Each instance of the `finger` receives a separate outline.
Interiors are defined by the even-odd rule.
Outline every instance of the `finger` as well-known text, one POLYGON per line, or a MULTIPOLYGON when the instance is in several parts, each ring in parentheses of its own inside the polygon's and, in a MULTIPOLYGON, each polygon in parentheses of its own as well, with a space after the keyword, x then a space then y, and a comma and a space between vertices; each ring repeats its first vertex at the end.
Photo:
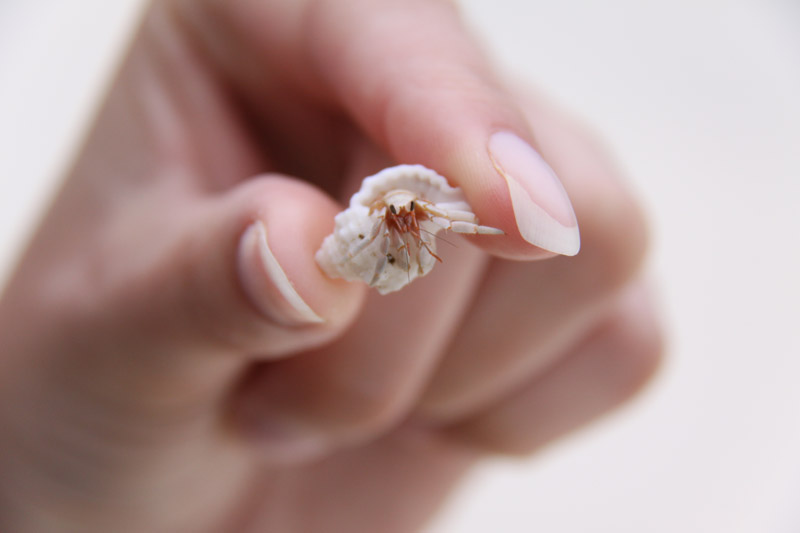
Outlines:
MULTIPOLYGON (((19 366, 46 370, 54 397, 66 387, 77 392, 90 408, 117 412, 122 402, 136 412, 145 412, 152 418, 172 420, 209 409, 249 361, 241 355, 277 358, 324 342, 343 332, 361 306, 364 287, 330 280, 321 273, 312 256, 329 230, 337 205, 325 195, 306 184, 274 176, 245 181, 225 195, 186 198, 158 190, 129 195, 127 204, 116 209, 114 220, 85 226, 78 236, 57 218, 50 219, 37 235, 12 287, 5 297, 7 326, 17 331, 17 347, 9 353, 40 355, 18 361, 19 366), (32 315, 54 325, 43 332, 29 326, 32 315), (52 357, 68 350, 70 357, 52 357)), ((60 198, 56 210, 60 215, 81 213, 81 207, 68 204, 75 196, 60 198)))
POLYGON ((259 483, 252 492, 260 497, 254 499, 251 523, 254 531, 378 532, 387 533, 423 531, 425 523, 442 505, 452 490, 475 463, 483 457, 483 453, 467 446, 454 446, 452 439, 442 438, 439 433, 404 427, 382 438, 358 447, 340 452, 302 468, 282 469, 265 469, 259 476, 259 483), (284 480, 303 493, 302 506, 315 512, 291 514, 275 511, 286 504, 284 480), (346 480, 347 490, 342 490, 342 480, 346 480))
POLYGON ((125 309, 124 323, 137 334, 152 339, 153 344, 168 344, 178 353, 247 353, 262 357, 277 357, 318 345, 343 331, 359 309, 363 294, 363 287, 328 279, 320 271, 313 259, 314 253, 330 229, 331 218, 338 208, 335 203, 311 186, 284 177, 266 176, 243 182, 225 195, 201 200, 178 220, 171 217, 170 224, 159 221, 160 226, 176 225, 176 230, 163 229, 161 235, 152 235, 155 250, 129 266, 119 282, 121 286, 107 307, 125 309))
POLYGON ((448 429, 449 434, 472 445, 498 453, 513 454, 527 454, 606 413, 630 398, 651 378, 659 364, 662 352, 662 340, 649 296, 640 285, 624 293, 613 314, 598 325, 576 346, 543 374, 526 383, 478 414, 448 429))
POLYGON ((372 438, 398 422, 409 410, 461 317, 483 268, 486 256, 472 247, 447 248, 442 249, 444 264, 401 292, 383 296, 373 292, 368 299, 364 311, 353 326, 332 345, 288 359, 266 364, 243 384, 233 406, 233 417, 241 435, 260 448, 266 458, 279 461, 304 459, 331 449, 372 438))
POLYGON ((92 339, 93 344, 67 360, 53 362, 70 382, 98 397, 117 398, 121 395, 138 405, 145 405, 166 417, 198 413, 219 401, 252 358, 281 358, 325 342, 340 334, 354 318, 362 303, 363 287, 330 280, 321 273, 312 256, 327 232, 337 204, 311 186, 284 177, 270 176, 245 181, 224 195, 192 199, 192 205, 159 204, 151 200, 141 202, 146 214, 133 210, 134 224, 121 212, 119 226, 109 227, 98 255, 87 259, 90 265, 79 270, 98 272, 93 286, 68 299, 74 315, 68 322, 69 339, 92 339))
MULTIPOLYGON (((506 236, 470 238, 481 248, 503 256, 529 259, 546 255, 543 250, 570 255, 578 252, 580 238, 571 204, 557 176, 536 150, 527 122, 513 100, 499 84, 483 54, 464 27, 452 2, 438 1, 397 2, 366 0, 309 2, 241 4, 206 2, 206 20, 224 20, 215 25, 245 50, 256 54, 298 92, 320 105, 343 106, 350 117, 399 163, 420 163, 438 171, 462 188, 483 224, 504 229, 506 236)), ((272 109, 269 117, 286 117, 286 109, 272 109)), ((275 87, 273 83, 249 84, 255 86, 275 87)), ((298 125, 286 124, 289 133, 298 125)), ((253 67, 238 70, 254 71, 253 67)))
POLYGON ((503 238, 478 238, 473 241, 486 249, 516 257, 530 257, 535 253, 529 243, 556 253, 575 255, 579 246, 577 225, 570 202, 555 174, 534 149, 528 124, 510 96, 501 88, 483 54, 461 22, 452 2, 378 2, 366 0, 355 2, 317 2, 311 9, 312 38, 308 45, 321 73, 363 128, 400 161, 420 163, 438 170, 462 187, 483 223, 504 229, 510 236, 503 238))
POLYGON ((621 183, 618 173, 596 141, 579 127, 566 121, 563 114, 549 108, 537 101, 534 109, 530 106, 531 122, 536 124, 547 142, 543 147, 559 169, 571 194, 582 227, 583 239, 582 252, 575 257, 559 257, 547 261, 531 263, 497 261, 491 265, 471 308, 427 388, 418 408, 418 416, 440 421, 456 419, 489 402, 550 364, 579 335, 606 310, 608 300, 638 274, 646 249, 646 233, 641 212, 621 183))
MULTIPOLYGON (((363 291, 360 287, 327 279, 312 259, 338 207, 321 192, 294 180, 275 176, 256 178, 236 187, 224 196, 179 198, 159 190, 156 198, 145 192, 132 193, 106 225, 97 224, 65 243, 58 219, 50 219, 37 236, 2 309, 4 339, 11 339, 4 367, 14 369, 0 385, 4 399, 14 398, 24 408, 2 413, 12 429, 8 434, 23 438, 11 447, 35 445, 18 457, 48 457, 66 464, 57 477, 74 488, 76 479, 90 493, 109 484, 108 472, 124 471, 153 451, 156 458, 185 451, 199 458, 213 452, 225 471, 217 481, 225 485, 242 465, 238 451, 232 455, 203 445, 211 435, 219 437, 219 410, 233 383, 249 360, 241 354, 278 357, 325 341, 340 333, 357 312, 363 291), (50 254, 53 249, 73 253, 50 254), (42 322, 50 327, 31 327, 42 322)), ((151 470, 164 462, 158 459, 142 465, 142 479, 155 479, 157 495, 175 484, 151 470)), ((59 198, 58 212, 80 213, 80 206, 69 205, 70 196, 59 198)), ((53 461, 46 461, 44 474, 49 480, 53 461)))

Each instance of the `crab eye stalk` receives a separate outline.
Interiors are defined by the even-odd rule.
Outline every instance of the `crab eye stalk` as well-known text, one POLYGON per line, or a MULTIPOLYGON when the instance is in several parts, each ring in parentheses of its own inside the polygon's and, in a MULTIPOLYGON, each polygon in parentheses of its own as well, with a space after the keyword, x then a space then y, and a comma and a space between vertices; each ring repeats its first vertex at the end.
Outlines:
POLYGON ((415 202, 412 200, 409 205, 409 209, 412 213, 415 209, 415 202))
POLYGON ((389 207, 390 210, 393 215, 396 215, 397 213, 397 211, 394 205, 392 203, 389 207))

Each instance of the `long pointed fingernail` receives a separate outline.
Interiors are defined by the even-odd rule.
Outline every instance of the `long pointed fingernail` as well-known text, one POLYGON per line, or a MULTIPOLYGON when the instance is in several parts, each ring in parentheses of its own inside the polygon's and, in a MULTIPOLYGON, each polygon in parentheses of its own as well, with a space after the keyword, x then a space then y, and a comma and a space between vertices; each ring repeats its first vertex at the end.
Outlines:
POLYGON ((260 221, 256 221, 247 228, 240 241, 238 262, 240 279, 245 290, 252 302, 265 316, 282 325, 299 325, 325 322, 302 298, 275 257, 268 243, 266 226, 260 221))
POLYGON ((555 253, 572 256, 578 253, 580 246, 580 237, 576 217, 571 203, 560 181, 554 172, 544 160, 531 146, 516 135, 507 131, 498 131, 491 136, 488 143, 489 155, 495 167, 507 184, 518 229, 523 239, 536 246, 555 253))

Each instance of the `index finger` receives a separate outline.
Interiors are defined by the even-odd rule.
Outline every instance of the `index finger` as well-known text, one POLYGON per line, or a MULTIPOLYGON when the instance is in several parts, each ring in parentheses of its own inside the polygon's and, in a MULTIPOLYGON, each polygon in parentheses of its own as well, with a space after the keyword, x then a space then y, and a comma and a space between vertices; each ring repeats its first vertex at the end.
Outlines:
POLYGON ((286 100, 284 104, 272 102, 275 115, 269 118, 308 144, 307 134, 297 136, 297 126, 310 126, 307 116, 285 108, 298 93, 324 102, 325 107, 342 108, 378 146, 400 163, 419 163, 435 170, 463 189, 481 224, 501 228, 507 235, 470 237, 482 249, 505 258, 528 259, 558 254, 575 255, 581 243, 573 207, 556 174, 539 154, 525 118, 506 89, 499 83, 481 50, 460 19, 454 4, 443 0, 314 0, 283 2, 244 0, 229 2, 210 0, 199 4, 215 8, 210 13, 211 27, 224 33, 227 41, 247 41, 249 49, 233 48, 235 58, 241 58, 245 50, 257 52, 260 72, 246 76, 280 81, 291 89, 270 95, 262 86, 256 98, 286 100))
POLYGON ((463 25, 451 2, 390 2, 370 0, 318 1, 310 5, 307 44, 316 69, 363 129, 401 163, 419 163, 437 170, 461 188, 483 224, 500 228, 508 234, 504 237, 476 237, 472 241, 487 251, 506 257, 526 259, 542 256, 542 250, 565 255, 576 255, 581 242, 573 207, 558 177, 535 149, 527 122, 511 97, 498 82, 481 51, 463 25))

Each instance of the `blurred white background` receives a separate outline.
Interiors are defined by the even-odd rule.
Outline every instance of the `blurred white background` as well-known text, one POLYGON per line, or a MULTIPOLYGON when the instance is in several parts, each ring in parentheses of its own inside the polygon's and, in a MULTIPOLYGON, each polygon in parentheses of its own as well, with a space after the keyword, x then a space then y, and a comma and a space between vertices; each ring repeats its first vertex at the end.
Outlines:
MULTIPOLYGON (((495 461, 477 471, 430 528, 430 533, 527 532, 800 532, 800 182, 800 4, 791 0, 769 0, 644 2, 633 0, 550 2, 470 0, 463 2, 466 16, 502 64, 532 79, 603 134, 650 210, 655 241, 650 267, 661 291, 669 335, 669 360, 655 384, 633 405, 527 461, 495 461)), ((102 92, 142 3, 138 0, 3 0, 0 4, 0 280, 8 274, 15 256, 52 192, 102 92)))

